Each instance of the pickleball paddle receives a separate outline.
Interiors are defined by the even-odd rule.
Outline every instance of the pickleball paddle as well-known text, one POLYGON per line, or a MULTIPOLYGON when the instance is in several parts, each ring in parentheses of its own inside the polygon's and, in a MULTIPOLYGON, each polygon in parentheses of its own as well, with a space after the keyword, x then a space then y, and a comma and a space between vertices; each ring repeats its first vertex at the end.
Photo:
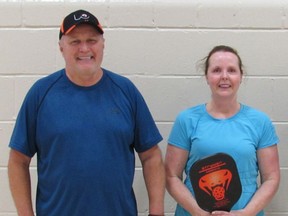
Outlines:
POLYGON ((206 157, 195 162, 192 166, 189 173, 191 183, 195 194, 195 198, 199 206, 204 210, 210 212, 217 210, 227 211, 229 212, 233 206, 238 200, 240 197, 242 192, 242 188, 236 164, 234 160, 230 155, 223 153, 218 153, 213 155, 206 157))

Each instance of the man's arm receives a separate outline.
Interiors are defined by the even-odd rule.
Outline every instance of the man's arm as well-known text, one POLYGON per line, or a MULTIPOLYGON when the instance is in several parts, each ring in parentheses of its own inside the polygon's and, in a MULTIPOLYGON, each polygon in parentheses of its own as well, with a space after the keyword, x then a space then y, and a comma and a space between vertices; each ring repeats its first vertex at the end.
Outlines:
POLYGON ((160 148, 157 146, 155 146, 145 152, 139 153, 139 157, 141 161, 143 169, 143 174, 148 194, 149 200, 149 213, 152 215, 164 215, 164 206, 165 184, 165 170, 161 152, 160 148))
POLYGON ((31 160, 31 158, 15 150, 11 149, 8 164, 8 173, 11 193, 19 216, 34 216, 32 204, 31 193, 31 183, 30 176, 29 167, 31 160))

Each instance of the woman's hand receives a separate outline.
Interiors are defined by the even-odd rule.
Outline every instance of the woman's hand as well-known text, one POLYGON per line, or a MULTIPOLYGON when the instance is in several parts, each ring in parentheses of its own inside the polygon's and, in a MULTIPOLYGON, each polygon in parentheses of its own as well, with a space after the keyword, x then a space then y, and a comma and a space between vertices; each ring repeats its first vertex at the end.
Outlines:
POLYGON ((211 215, 216 216, 250 216, 246 214, 245 215, 244 210, 234 210, 229 212, 225 211, 213 211, 211 214, 211 215))
POLYGON ((211 216, 213 215, 209 212, 203 210, 199 208, 200 209, 195 210, 197 211, 190 213, 194 216, 194 215, 197 216, 211 216))

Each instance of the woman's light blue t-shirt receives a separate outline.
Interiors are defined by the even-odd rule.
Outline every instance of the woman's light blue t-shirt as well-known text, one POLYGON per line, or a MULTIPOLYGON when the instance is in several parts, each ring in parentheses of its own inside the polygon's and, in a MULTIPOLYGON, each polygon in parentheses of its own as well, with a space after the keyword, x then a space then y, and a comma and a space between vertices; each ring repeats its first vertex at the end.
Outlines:
MULTIPOLYGON (((183 111, 178 115, 174 124, 167 143, 188 151, 189 155, 185 170, 186 177, 185 184, 194 195, 189 176, 189 171, 191 167, 197 160, 210 155, 221 152, 226 153, 232 156, 236 162, 242 186, 242 194, 237 203, 233 206, 232 210, 243 209, 251 199, 258 187, 257 185, 258 171, 259 171, 256 154, 257 150, 277 144, 279 140, 276 134, 274 126, 268 116, 262 112, 245 105, 241 105, 240 111, 232 117, 225 119, 216 119, 207 113, 205 103, 183 111)), ((179 205, 177 205, 175 216, 186 216, 191 215, 179 205)), ((257 216, 265 215, 262 210, 257 216)))

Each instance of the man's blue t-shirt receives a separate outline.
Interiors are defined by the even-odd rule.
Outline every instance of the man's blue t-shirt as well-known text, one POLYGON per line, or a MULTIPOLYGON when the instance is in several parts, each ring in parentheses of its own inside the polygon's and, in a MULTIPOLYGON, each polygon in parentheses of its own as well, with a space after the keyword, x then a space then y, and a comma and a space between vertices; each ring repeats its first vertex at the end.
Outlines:
MULTIPOLYGON (((193 195, 193 191, 189 176, 189 171, 192 165, 198 160, 207 156, 221 152, 226 153, 232 156, 236 162, 242 186, 242 194, 237 203, 233 206, 232 210, 243 209, 253 196, 257 189, 258 165, 256 151, 259 149, 271 146, 278 143, 279 141, 272 123, 266 114, 245 105, 241 105, 240 111, 235 115, 226 119, 216 119, 207 113, 205 103, 183 111, 178 115, 174 124, 167 143, 188 151, 189 155, 185 170, 186 175, 185 184, 193 195)), ((177 205, 176 216, 186 216, 191 215, 179 205, 177 205)), ((265 215, 262 210, 257 216, 265 215)))
POLYGON ((37 153, 37 164, 38 180, 36 200, 36 212, 38 216, 51 216, 94 215, 109 216, 113 215, 122 216, 137 216, 137 208, 132 185, 134 176, 135 162, 134 149, 138 152, 143 152, 156 145, 162 138, 143 98, 131 81, 126 78, 103 69, 103 76, 97 84, 89 87, 77 86, 68 79, 63 69, 36 82, 27 94, 19 113, 9 146, 14 149, 30 157, 37 153))

